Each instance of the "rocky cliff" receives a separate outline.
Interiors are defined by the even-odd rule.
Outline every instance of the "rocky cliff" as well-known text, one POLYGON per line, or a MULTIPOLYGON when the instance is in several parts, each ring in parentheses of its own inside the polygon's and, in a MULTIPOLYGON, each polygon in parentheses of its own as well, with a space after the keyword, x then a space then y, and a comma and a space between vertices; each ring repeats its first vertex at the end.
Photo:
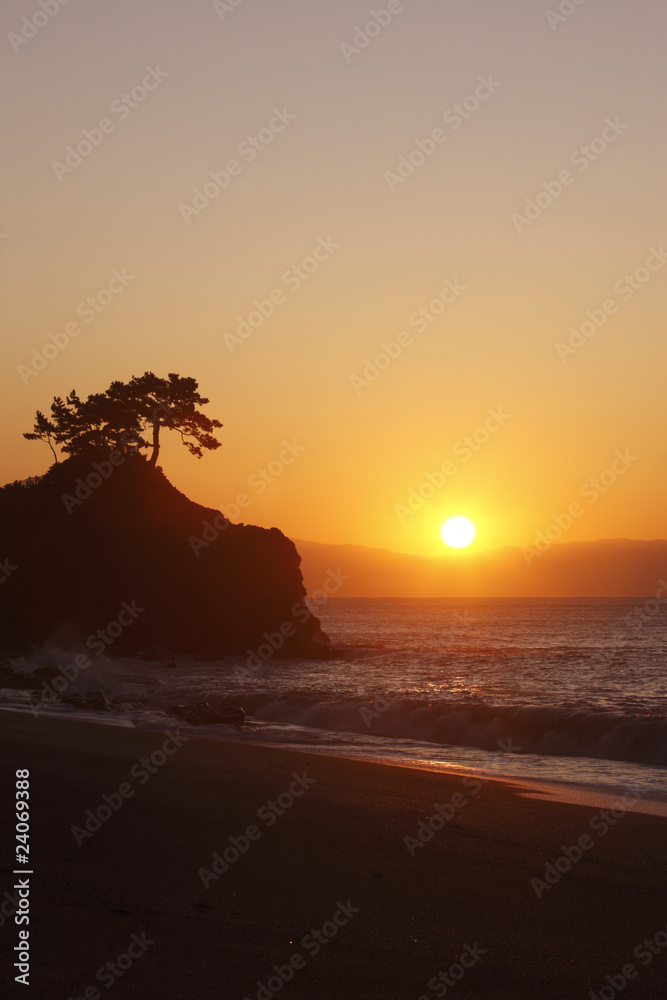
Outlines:
POLYGON ((277 655, 327 655, 330 647, 317 619, 307 610, 299 556, 293 543, 278 530, 231 523, 220 513, 192 502, 141 457, 116 454, 115 462, 103 457, 92 463, 72 459, 52 467, 44 478, 28 485, 12 484, 0 490, 0 652, 14 654, 51 639, 84 645, 94 652, 155 656, 182 653, 211 657, 254 651, 269 644, 277 655))

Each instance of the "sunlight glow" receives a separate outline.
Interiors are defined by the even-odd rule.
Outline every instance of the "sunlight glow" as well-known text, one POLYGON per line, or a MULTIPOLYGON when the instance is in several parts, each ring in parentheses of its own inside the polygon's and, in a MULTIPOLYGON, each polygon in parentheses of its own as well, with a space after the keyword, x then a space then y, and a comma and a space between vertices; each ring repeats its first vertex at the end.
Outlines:
POLYGON ((450 547, 459 549, 468 546, 474 539, 476 532, 474 524, 468 518, 460 516, 454 516, 446 520, 442 525, 440 529, 440 534, 444 543, 450 547))

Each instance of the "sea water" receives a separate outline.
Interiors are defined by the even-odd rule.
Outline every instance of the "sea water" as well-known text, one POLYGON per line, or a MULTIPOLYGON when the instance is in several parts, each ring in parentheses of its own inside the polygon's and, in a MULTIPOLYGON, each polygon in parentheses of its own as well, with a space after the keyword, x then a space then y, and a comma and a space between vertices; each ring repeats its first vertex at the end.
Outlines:
MULTIPOLYGON (((68 686, 68 692, 103 691, 123 712, 86 712, 64 705, 34 704, 34 695, 7 688, 0 693, 4 706, 90 718, 113 724, 197 732, 210 737, 285 746, 302 750, 504 778, 562 798, 605 801, 630 790, 638 799, 638 811, 667 812, 667 697, 664 684, 667 643, 667 608, 654 599, 332 599, 313 607, 337 651, 331 660, 283 659, 267 647, 211 662, 176 656, 169 667, 163 662, 100 656, 68 686), (241 705, 248 713, 243 731, 224 725, 193 728, 170 715, 172 705, 207 700, 212 706, 241 705)), ((18 671, 71 662, 71 652, 47 646, 29 658, 12 661, 18 671)))

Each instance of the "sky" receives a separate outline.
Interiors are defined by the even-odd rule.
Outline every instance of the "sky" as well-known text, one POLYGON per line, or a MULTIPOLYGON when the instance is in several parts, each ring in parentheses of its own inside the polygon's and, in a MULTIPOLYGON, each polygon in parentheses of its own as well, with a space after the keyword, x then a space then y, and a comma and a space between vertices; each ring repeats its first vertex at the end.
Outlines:
POLYGON ((443 553, 438 527, 450 515, 470 516, 477 526, 476 549, 533 545, 541 532, 562 541, 665 537, 665 202, 665 7, 663 2, 494 0, 334 2, 247 0, 208 2, 6 0, 2 12, 4 138, 0 224, 3 343, 0 401, 3 482, 40 474, 51 464, 48 446, 21 438, 55 395, 95 392, 147 370, 193 376, 210 403, 205 412, 223 422, 220 448, 197 461, 175 440, 164 442, 159 461, 171 481, 189 497, 243 522, 279 527, 291 537, 429 555, 443 553))

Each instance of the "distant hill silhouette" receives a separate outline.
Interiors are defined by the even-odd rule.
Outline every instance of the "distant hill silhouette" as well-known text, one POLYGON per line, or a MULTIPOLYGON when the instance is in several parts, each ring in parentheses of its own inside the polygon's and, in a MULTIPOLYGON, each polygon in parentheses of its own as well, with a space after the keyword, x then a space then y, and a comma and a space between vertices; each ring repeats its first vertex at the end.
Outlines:
POLYGON ((142 457, 125 456, 116 468, 102 458, 97 464, 73 458, 51 468, 41 480, 30 485, 12 484, 0 490, 0 559, 5 557, 0 595, 0 653, 17 653, 52 638, 85 644, 96 653, 108 644, 92 637, 111 622, 109 651, 145 655, 188 653, 212 657, 258 649, 270 639, 281 654, 327 655, 329 647, 318 621, 305 607, 299 555, 293 543, 278 530, 228 523, 221 513, 192 502, 142 457))
POLYGON ((320 585, 327 571, 340 569, 348 578, 336 597, 576 597, 652 597, 667 578, 667 540, 644 541, 614 539, 556 544, 528 565, 520 548, 505 548, 476 552, 461 552, 430 558, 353 545, 331 545, 299 540, 295 542, 302 557, 302 572, 309 593, 320 585))

